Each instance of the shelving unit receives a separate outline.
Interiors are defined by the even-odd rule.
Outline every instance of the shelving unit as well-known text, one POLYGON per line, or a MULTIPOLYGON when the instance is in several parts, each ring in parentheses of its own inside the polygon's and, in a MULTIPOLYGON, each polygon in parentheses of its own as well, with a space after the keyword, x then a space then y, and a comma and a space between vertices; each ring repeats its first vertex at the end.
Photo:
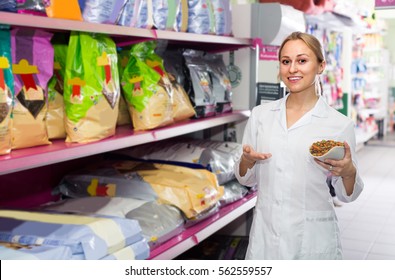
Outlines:
POLYGON ((388 51, 382 47, 382 38, 379 32, 366 32, 354 35, 353 66, 352 84, 353 104, 355 112, 355 120, 357 124, 356 134, 357 138, 357 144, 361 145, 376 136, 381 137, 386 134, 388 122, 388 83, 387 79, 388 73, 387 66, 389 59, 388 51))
POLYGON ((169 240, 160 246, 151 251, 149 259, 163 260, 172 259, 196 245, 203 240, 217 231, 255 206, 256 200, 256 192, 246 196, 242 199, 235 202, 220 209, 219 212, 210 217, 187 229, 179 235, 169 240))
MULTIPOLYGON (((118 127, 115 136, 100 141, 84 144, 65 143, 63 139, 53 141, 50 145, 14 150, 9 154, 0 156, 0 192, 10 188, 9 182, 14 172, 21 180, 30 180, 22 177, 26 174, 31 176, 31 171, 42 173, 46 172, 50 166, 76 159, 81 159, 111 151, 170 138, 212 128, 223 125, 245 121, 250 115, 250 110, 242 110, 223 114, 208 118, 186 120, 172 125, 148 131, 133 131, 130 126, 118 127)), ((221 52, 251 47, 251 39, 175 32, 134 28, 128 27, 84 22, 35 16, 31 15, 0 12, 0 24, 3 24, 26 28, 39 28, 54 32, 68 32, 73 30, 87 32, 102 33, 110 35, 119 46, 124 46, 147 40, 167 40, 169 44, 173 44, 179 47, 190 47, 211 52, 221 52)), ((191 227, 159 247, 155 248, 151 253, 150 259, 171 259, 190 248, 249 210, 254 207, 256 200, 255 193, 250 195, 232 204, 222 208, 213 216, 191 227)), ((29 182, 26 182, 26 192, 31 195, 29 182)))
POLYGON ((251 46, 251 39, 245 38, 236 38, 228 36, 221 36, 201 34, 186 33, 169 31, 145 29, 105 24, 92 23, 73 20, 59 19, 23 14, 19 14, 4 12, 0 12, 0 24, 4 24, 27 28, 40 28, 56 32, 68 32, 72 30, 86 32, 101 33, 111 35, 119 46, 128 45, 143 41, 156 39, 167 40, 171 43, 181 47, 192 47, 207 51, 216 52, 228 51, 251 46))
POLYGON ((237 111, 208 118, 187 120, 173 125, 149 131, 134 131, 128 126, 124 126, 117 128, 116 135, 107 139, 86 144, 65 143, 64 139, 60 140, 55 140, 51 145, 41 146, 11 151, 11 154, 0 156, 0 175, 6 174, 55 163, 88 156, 134 146, 150 142, 158 141, 221 125, 244 120, 249 116, 250 111, 237 111))

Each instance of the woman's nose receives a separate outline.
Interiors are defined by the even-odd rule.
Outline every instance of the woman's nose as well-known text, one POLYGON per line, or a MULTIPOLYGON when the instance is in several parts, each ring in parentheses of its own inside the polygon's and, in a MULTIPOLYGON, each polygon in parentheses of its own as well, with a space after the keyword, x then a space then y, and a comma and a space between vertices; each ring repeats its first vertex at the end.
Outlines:
POLYGON ((297 67, 296 63, 291 63, 289 68, 289 72, 292 73, 297 72, 297 67))

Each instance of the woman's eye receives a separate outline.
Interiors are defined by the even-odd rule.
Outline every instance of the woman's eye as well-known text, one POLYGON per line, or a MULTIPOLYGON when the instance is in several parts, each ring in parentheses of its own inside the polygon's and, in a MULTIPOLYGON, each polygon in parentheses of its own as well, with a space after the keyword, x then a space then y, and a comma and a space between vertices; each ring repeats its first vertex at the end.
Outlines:
POLYGON ((282 64, 286 65, 289 64, 289 60, 284 60, 283 59, 282 64))
POLYGON ((299 63, 302 64, 306 63, 306 59, 301 59, 300 58, 299 63))

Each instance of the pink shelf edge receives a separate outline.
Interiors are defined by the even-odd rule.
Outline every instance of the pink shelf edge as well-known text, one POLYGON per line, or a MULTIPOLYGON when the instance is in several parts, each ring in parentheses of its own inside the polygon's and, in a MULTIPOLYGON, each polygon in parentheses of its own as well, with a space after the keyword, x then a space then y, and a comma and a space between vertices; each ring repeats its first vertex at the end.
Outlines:
POLYGON ((176 40, 182 42, 192 41, 209 42, 213 44, 217 43, 222 44, 236 45, 239 47, 249 47, 252 41, 248 38, 236 38, 232 36, 226 36, 207 34, 203 34, 180 32, 165 30, 158 30, 123 26, 112 24, 98 23, 58 18, 53 18, 42 16, 36 16, 29 14, 23 14, 1 11, 0 12, 0 23, 24 27, 33 27, 54 30, 63 30, 67 31, 71 30, 75 30, 87 32, 98 32, 116 36, 129 37, 138 37, 148 39, 155 39, 176 40), (34 20, 31 19, 35 16, 34 20))
POLYGON ((98 154, 115 150, 166 139, 204 129, 213 127, 231 122, 236 122, 247 118, 250 113, 249 109, 244 111, 235 111, 231 113, 226 113, 212 117, 186 120, 172 125, 148 131, 135 131, 128 126, 118 127, 115 135, 111 137, 98 141, 84 144, 72 143, 65 143, 64 139, 52 141, 52 144, 22 149, 14 150, 9 154, 0 156, 0 175, 16 172, 37 167, 98 154))
POLYGON ((221 207, 219 211, 206 219, 184 230, 183 232, 167 241, 159 246, 150 251, 150 255, 148 259, 150 260, 159 258, 160 256, 170 249, 176 246, 182 246, 182 243, 191 239, 194 244, 196 245, 202 241, 197 239, 196 235, 211 225, 221 220, 226 218, 227 215, 236 210, 244 204, 251 201, 256 198, 257 192, 254 192, 249 194, 245 197, 237 201, 223 207, 221 207))

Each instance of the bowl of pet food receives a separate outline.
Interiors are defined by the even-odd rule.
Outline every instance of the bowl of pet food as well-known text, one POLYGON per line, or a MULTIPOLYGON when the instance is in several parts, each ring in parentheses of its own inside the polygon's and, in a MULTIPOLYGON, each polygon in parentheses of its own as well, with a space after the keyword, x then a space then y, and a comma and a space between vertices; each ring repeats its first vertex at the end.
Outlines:
POLYGON ((321 161, 323 161, 326 159, 330 159, 339 160, 343 159, 345 151, 344 147, 344 143, 342 142, 331 140, 323 140, 315 142, 310 146, 310 154, 315 158, 321 161))

